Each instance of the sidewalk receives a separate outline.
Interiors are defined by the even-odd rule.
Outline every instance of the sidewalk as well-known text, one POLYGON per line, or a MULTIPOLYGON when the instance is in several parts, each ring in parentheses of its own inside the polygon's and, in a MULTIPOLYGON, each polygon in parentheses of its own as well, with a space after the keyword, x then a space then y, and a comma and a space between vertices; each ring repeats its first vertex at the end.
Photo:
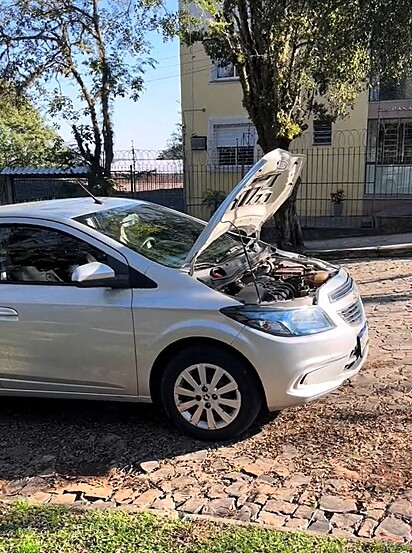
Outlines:
POLYGON ((337 254, 340 256, 354 257, 371 256, 375 257, 395 255, 403 255, 412 254, 412 233, 407 233, 403 234, 398 234, 382 236, 372 236, 350 237, 323 240, 307 241, 305 244, 308 253, 337 254))

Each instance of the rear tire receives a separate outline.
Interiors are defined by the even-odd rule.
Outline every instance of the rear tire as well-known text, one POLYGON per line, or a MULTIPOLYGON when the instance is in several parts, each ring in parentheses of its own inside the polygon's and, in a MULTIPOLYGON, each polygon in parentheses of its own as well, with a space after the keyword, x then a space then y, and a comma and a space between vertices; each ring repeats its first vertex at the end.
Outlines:
POLYGON ((182 432, 196 439, 207 441, 221 441, 233 439, 247 430, 257 418, 262 405, 262 396, 260 384, 248 364, 225 348, 200 346, 187 348, 178 353, 167 365, 162 376, 160 386, 161 403, 170 421, 182 432))

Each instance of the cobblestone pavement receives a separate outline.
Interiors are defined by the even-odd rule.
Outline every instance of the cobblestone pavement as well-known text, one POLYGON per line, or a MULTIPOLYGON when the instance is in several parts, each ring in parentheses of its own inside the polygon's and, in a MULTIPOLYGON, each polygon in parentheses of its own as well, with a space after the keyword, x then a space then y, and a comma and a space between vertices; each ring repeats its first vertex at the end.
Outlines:
POLYGON ((356 379, 328 397, 303 407, 287 410, 275 419, 266 419, 244 438, 234 443, 208 447, 183 437, 172 431, 153 407, 66 402, 55 402, 3 399, 0 408, 0 471, 2 500, 24 497, 34 502, 60 504, 92 503, 113 506, 128 505, 129 509, 149 508, 184 513, 193 513, 266 523, 291 529, 303 529, 340 536, 370 537, 407 542, 412 542, 412 293, 412 260, 397 259, 352 263, 347 266, 360 285, 368 314, 371 331, 371 352, 368 365, 356 379))

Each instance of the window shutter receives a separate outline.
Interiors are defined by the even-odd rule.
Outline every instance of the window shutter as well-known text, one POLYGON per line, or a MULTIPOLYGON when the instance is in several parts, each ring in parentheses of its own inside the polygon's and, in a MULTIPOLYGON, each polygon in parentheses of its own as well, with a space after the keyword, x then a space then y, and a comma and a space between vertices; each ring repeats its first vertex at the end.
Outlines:
POLYGON ((332 141, 332 121, 324 121, 321 120, 313 122, 313 145, 331 145, 332 141))
POLYGON ((251 165, 255 162, 256 131, 250 124, 226 125, 221 125, 215 125, 214 130, 214 136, 216 157, 215 162, 220 166, 251 165))

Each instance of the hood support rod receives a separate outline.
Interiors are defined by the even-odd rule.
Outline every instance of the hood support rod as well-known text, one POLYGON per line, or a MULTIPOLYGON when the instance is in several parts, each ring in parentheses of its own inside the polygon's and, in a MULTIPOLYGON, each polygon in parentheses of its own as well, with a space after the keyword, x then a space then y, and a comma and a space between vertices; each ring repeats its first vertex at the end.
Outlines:
POLYGON ((242 234, 237 226, 232 222, 230 224, 234 227, 238 234, 241 241, 244 253, 246 257, 250 272, 252 277, 256 292, 257 296, 258 304, 262 303, 262 301, 259 289, 257 284, 255 275, 253 271, 252 265, 250 259, 242 234))

